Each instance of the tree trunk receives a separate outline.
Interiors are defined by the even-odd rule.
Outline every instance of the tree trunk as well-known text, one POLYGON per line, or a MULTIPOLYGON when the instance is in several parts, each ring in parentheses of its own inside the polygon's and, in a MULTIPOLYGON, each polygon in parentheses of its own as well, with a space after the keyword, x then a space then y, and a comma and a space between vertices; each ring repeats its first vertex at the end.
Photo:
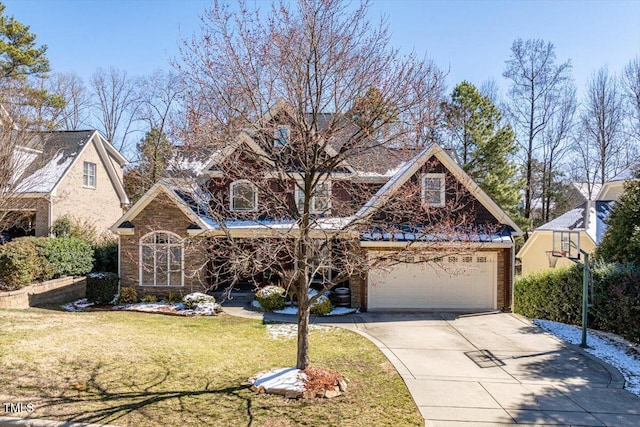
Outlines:
POLYGON ((303 370, 309 367, 309 327, 310 307, 309 300, 308 283, 305 277, 299 277, 298 296, 298 324, 297 347, 297 357, 296 368, 303 370))

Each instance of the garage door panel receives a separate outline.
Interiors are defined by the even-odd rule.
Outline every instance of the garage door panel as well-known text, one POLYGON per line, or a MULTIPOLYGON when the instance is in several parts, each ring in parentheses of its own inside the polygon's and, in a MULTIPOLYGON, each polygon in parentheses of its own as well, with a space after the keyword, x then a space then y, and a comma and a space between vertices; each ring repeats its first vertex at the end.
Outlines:
POLYGON ((384 309, 439 309, 462 310, 479 310, 496 309, 496 268, 497 254, 493 252, 482 252, 467 256, 446 256, 437 264, 432 262, 402 263, 383 269, 374 269, 369 273, 368 306, 369 310, 384 309))

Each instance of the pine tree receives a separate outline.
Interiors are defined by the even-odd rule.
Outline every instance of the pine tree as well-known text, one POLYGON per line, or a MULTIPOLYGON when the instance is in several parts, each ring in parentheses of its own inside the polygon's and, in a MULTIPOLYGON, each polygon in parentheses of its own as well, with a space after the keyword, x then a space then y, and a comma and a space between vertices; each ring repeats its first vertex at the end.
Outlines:
POLYGON ((47 48, 45 45, 36 48, 35 43, 36 35, 29 31, 30 27, 23 24, 15 20, 13 16, 7 18, 4 14, 5 6, 0 3, 0 71, 5 78, 38 74, 43 74, 50 71, 49 62, 45 55, 47 48))
POLYGON ((146 133, 145 137, 137 144, 137 148, 140 158, 140 162, 137 168, 132 169, 127 172, 124 177, 126 190, 130 196, 131 202, 134 203, 150 188, 159 181, 167 166, 172 154, 172 145, 164 132, 155 127, 146 133))
POLYGON ((502 125, 502 114, 487 96, 482 95, 472 83, 464 81, 456 86, 451 96, 451 101, 445 105, 445 117, 448 133, 460 159, 462 167, 481 188, 504 210, 517 219, 520 196, 520 184, 516 178, 517 168, 510 160, 517 150, 514 133, 510 125, 502 125))

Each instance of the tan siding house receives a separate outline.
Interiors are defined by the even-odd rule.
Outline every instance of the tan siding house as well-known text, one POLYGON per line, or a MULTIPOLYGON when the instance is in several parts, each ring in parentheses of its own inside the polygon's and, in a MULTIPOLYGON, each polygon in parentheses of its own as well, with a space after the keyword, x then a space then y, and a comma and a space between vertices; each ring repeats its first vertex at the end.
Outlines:
POLYGON ((27 234, 38 236, 48 236, 52 225, 58 218, 67 215, 78 221, 93 225, 99 234, 106 233, 115 220, 123 215, 123 208, 128 205, 129 201, 123 186, 123 168, 128 162, 97 130, 86 131, 68 131, 37 133, 34 137, 34 145, 39 149, 30 149, 35 154, 19 176, 16 194, 12 196, 10 209, 24 213, 24 223, 22 227, 27 234))

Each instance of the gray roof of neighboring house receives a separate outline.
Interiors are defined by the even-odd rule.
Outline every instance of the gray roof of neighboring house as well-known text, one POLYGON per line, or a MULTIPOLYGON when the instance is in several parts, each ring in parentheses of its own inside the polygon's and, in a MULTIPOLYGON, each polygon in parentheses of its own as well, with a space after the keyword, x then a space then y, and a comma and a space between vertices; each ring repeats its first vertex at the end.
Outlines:
POLYGON ((30 157, 23 166, 20 175, 15 177, 17 183, 15 187, 17 192, 42 193, 50 193, 64 175, 77 155, 91 138, 96 130, 80 130, 72 131, 39 132, 32 137, 26 147, 38 150, 37 154, 30 157))
POLYGON ((625 169, 609 180, 606 182, 624 181, 628 180, 633 179, 635 178, 640 166, 639 164, 636 164, 625 169))
POLYGON ((588 210, 587 208, 589 203, 585 202, 577 207, 568 211, 547 223, 537 228, 539 230, 564 231, 578 229, 583 229, 587 221, 588 210))

